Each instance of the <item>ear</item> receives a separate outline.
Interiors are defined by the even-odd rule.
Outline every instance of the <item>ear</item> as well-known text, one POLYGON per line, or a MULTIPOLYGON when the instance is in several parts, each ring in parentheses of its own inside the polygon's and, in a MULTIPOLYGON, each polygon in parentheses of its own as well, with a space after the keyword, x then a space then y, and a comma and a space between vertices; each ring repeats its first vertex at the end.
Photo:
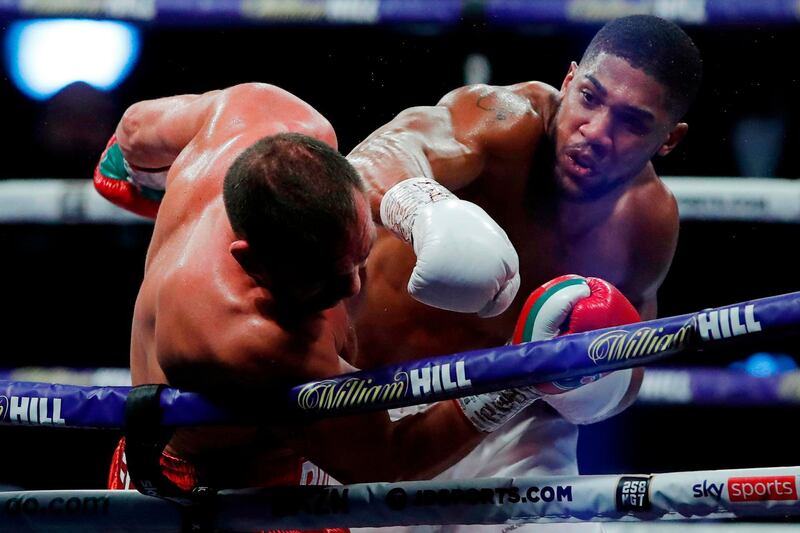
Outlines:
POLYGON ((232 242, 229 247, 229 252, 234 258, 245 270, 249 270, 248 265, 252 263, 251 257, 252 253, 248 242, 240 239, 232 242))
POLYGON ((683 122, 679 122, 668 135, 666 140, 657 151, 657 155, 664 156, 670 153, 686 135, 688 131, 688 124, 683 122))
POLYGON ((248 242, 240 239, 232 242, 229 247, 229 252, 245 271, 251 276, 259 282, 263 284, 266 280, 264 274, 262 266, 258 263, 248 242))
POLYGON ((257 270, 255 260, 252 249, 250 247, 250 243, 240 238, 239 240, 233 241, 228 248, 228 250, 233 257, 248 273, 253 273, 253 271, 257 270))
POLYGON ((564 94, 567 88, 574 78, 578 65, 575 61, 571 61, 569 69, 562 83, 561 90, 562 95, 564 94))

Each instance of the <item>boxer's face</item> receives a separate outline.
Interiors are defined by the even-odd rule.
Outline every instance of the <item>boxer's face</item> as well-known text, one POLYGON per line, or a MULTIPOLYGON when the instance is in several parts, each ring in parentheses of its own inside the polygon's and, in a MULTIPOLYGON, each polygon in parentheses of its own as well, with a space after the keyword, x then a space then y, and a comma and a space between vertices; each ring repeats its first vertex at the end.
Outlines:
POLYGON ((311 311, 318 311, 332 307, 342 300, 354 296, 360 292, 362 279, 367 258, 376 238, 376 229, 372 220, 368 202, 363 193, 356 191, 354 197, 356 206, 357 218, 344 241, 339 259, 333 265, 316 265, 320 269, 313 269, 314 274, 301 280, 296 279, 281 286, 290 290, 281 292, 290 293, 290 298, 295 301, 297 307, 311 311))
POLYGON ((561 102, 555 120, 555 177, 561 191, 570 198, 588 200, 595 198, 635 177, 656 153, 666 155, 685 134, 686 124, 676 124, 668 111, 665 87, 655 79, 618 56, 602 53, 587 64, 577 65, 573 62, 561 88, 561 102))
POLYGON ((366 261, 377 236, 376 229, 372 219, 368 201, 363 193, 356 191, 354 195, 357 215, 357 220, 350 228, 350 233, 343 248, 341 257, 334 266, 332 274, 324 279, 324 286, 317 300, 327 304, 324 308, 331 307, 341 300, 357 295, 361 289, 361 282, 365 274, 366 261))

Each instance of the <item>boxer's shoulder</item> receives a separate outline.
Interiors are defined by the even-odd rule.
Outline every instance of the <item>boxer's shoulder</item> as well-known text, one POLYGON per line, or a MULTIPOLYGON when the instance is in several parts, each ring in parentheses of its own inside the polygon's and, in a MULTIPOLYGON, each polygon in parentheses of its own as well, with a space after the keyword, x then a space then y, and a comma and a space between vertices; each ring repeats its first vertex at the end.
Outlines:
MULTIPOLYGON (((254 383, 294 383, 327 377, 344 372, 337 350, 337 339, 328 320, 322 317, 287 326, 268 314, 252 308, 244 297, 226 300, 209 301, 209 305, 217 307, 217 311, 208 311, 195 306, 187 310, 187 304, 169 303, 158 308, 158 329, 161 333, 156 340, 159 348, 159 363, 168 376, 178 376, 185 372, 193 372, 193 380, 200 377, 207 362, 210 369, 222 365, 239 371, 246 369, 254 383), (218 308, 226 308, 224 312, 218 308)), ((225 376, 215 375, 207 378, 224 382, 225 376)), ((189 300, 186 293, 174 293, 174 296, 189 300)))
POLYGON ((526 81, 505 87, 505 89, 529 101, 534 110, 541 116, 550 116, 556 109, 559 102, 559 91, 554 87, 546 83, 537 81, 526 81))
POLYGON ((490 113, 496 121, 505 121, 523 118, 539 118, 543 108, 549 105, 551 87, 538 82, 528 82, 509 86, 496 86, 484 84, 477 84, 461 87, 450 92, 440 100, 439 104, 452 108, 467 107, 490 113))
POLYGON ((533 98, 525 91, 516 89, 517 86, 494 86, 480 84, 467 86, 454 90, 443 98, 438 105, 450 108, 454 128, 463 139, 471 139, 489 153, 504 159, 528 158, 530 151, 545 132, 545 118, 538 106, 539 100, 533 98))
POLYGON ((680 223, 677 202, 673 194, 653 172, 651 178, 639 183, 635 183, 624 196, 616 210, 615 223, 609 226, 610 233, 617 235, 617 242, 625 243, 623 248, 627 267, 618 285, 629 298, 638 304, 644 295, 652 294, 664 278, 671 263, 677 244, 680 223), (619 241, 619 236, 626 236, 623 240, 619 241))
POLYGON ((288 131, 300 133, 316 138, 336 148, 337 142, 333 127, 325 117, 305 101, 289 92, 274 85, 263 83, 244 83, 223 90, 216 110, 208 124, 208 134, 217 138, 216 132, 223 138, 229 138, 233 135, 237 135, 247 144, 265 136, 288 131))
POLYGON ((236 105, 251 105, 255 107, 260 107, 264 105, 290 105, 295 112, 318 113, 309 104, 297 96, 277 86, 271 84, 258 82, 235 85, 223 90, 221 100, 224 102, 232 102, 236 105))
POLYGON ((622 209, 626 219, 636 220, 636 227, 646 232, 663 232, 670 233, 677 232, 679 217, 677 201, 674 195, 662 180, 658 177, 653 169, 652 164, 648 164, 641 174, 637 177, 623 196, 622 209))

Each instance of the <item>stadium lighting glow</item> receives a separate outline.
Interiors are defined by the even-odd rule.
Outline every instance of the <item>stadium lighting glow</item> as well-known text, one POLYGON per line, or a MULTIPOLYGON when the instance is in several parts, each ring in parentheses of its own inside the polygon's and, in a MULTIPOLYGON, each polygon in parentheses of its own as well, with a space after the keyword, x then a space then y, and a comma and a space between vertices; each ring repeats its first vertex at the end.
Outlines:
POLYGON ((11 24, 6 34, 6 62, 11 79, 26 95, 39 100, 48 98, 71 83, 83 81, 101 90, 110 90, 117 86, 129 73, 138 56, 140 39, 138 30, 130 24, 118 22, 75 19, 58 19, 16 22, 11 24))

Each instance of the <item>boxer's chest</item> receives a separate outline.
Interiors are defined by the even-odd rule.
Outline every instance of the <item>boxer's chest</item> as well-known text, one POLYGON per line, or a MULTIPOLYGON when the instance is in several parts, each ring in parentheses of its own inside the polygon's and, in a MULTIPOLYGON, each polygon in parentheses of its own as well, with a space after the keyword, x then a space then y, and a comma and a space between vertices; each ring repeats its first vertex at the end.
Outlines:
POLYGON ((508 226, 509 237, 517 249, 520 260, 520 274, 522 279, 521 294, 526 294, 554 277, 566 274, 601 277, 615 284, 621 284, 627 276, 632 251, 625 231, 618 223, 610 221, 579 229, 557 224, 547 218, 540 218, 535 215, 526 215, 523 221, 508 226))
MULTIPOLYGON (((531 192, 530 188, 509 189, 512 194, 500 197, 476 186, 461 196, 478 204, 503 228, 517 251, 520 262, 521 288, 519 294, 523 296, 553 278, 568 273, 600 277, 616 284, 621 283, 628 274, 631 255, 635 254, 626 230, 627 222, 615 214, 613 205, 604 210, 597 210, 595 206, 588 206, 586 210, 564 207, 545 193, 531 192)), ((515 176, 515 180, 531 180, 529 176, 515 176)))

